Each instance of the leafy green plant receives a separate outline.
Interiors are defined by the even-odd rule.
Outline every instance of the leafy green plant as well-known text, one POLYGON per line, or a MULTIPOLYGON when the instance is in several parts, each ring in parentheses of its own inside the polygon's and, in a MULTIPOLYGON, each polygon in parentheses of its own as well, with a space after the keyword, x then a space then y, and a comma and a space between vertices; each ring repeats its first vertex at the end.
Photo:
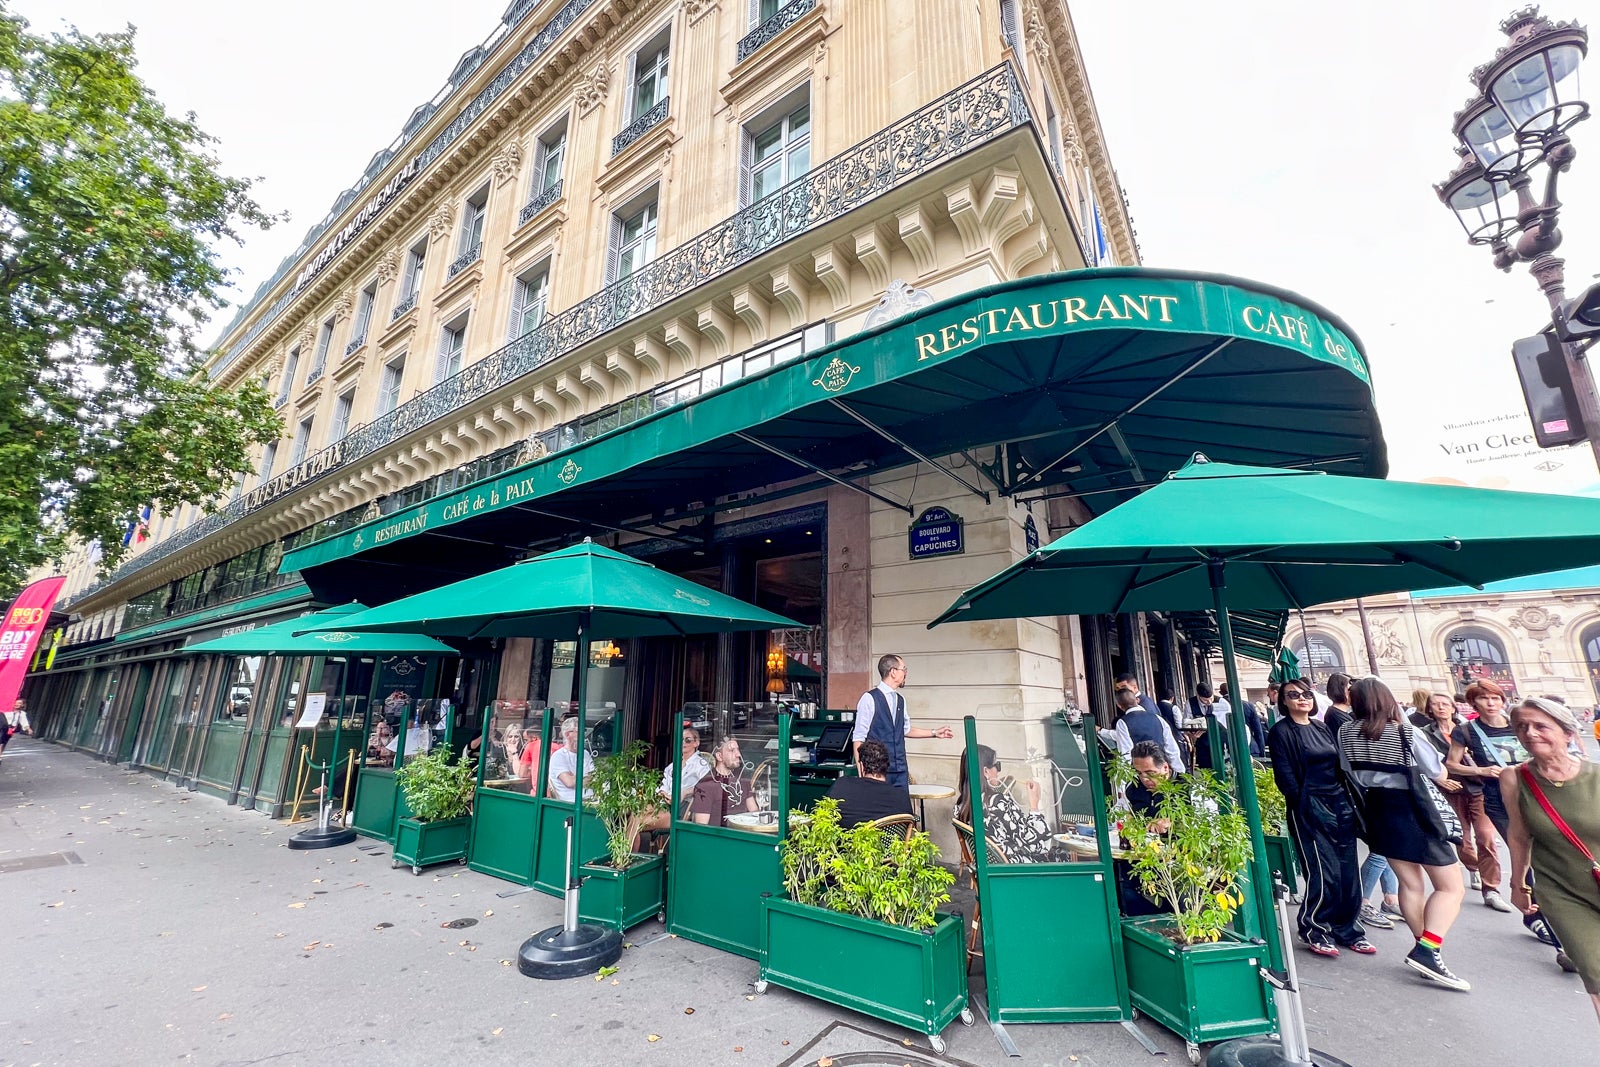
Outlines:
POLYGON ((922 931, 938 923, 938 906, 947 902, 955 874, 938 864, 938 850, 926 833, 917 832, 908 839, 865 823, 847 831, 840 826, 837 801, 824 798, 809 815, 809 819, 792 818, 789 835, 782 846, 786 888, 791 900, 922 931))
MULTIPOLYGON (((1120 812, 1122 835, 1131 872, 1145 896, 1168 907, 1173 917, 1172 940, 1182 945, 1216 942, 1245 899, 1237 880, 1252 854, 1247 818, 1233 805, 1226 784, 1207 770, 1155 784, 1156 808, 1152 814, 1120 812)), ((1111 767, 1112 782, 1126 783, 1134 777, 1125 759, 1118 758, 1111 767)))
POLYGON ((1287 832, 1287 803, 1270 769, 1257 762, 1252 761, 1260 815, 1264 834, 1268 836, 1285 836, 1287 832))
POLYGON ((474 763, 464 760, 451 764, 449 747, 441 746, 425 754, 407 757, 405 763, 395 773, 413 818, 420 823, 458 818, 470 814, 475 783, 476 769, 474 763))
POLYGON ((608 831, 608 848, 612 867, 620 871, 630 866, 634 858, 633 845, 649 816, 660 804, 658 793, 660 774, 642 765, 648 750, 643 741, 634 741, 619 752, 596 759, 593 770, 585 778, 593 787, 593 808, 608 831))

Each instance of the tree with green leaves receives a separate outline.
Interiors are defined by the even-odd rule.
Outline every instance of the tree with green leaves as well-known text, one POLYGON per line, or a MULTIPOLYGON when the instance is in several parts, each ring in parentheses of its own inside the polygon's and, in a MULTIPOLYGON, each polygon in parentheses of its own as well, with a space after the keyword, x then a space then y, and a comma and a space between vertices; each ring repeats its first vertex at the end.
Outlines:
POLYGON ((200 370, 204 355, 195 340, 209 310, 221 307, 225 276, 216 247, 244 226, 266 227, 273 221, 250 196, 251 181, 221 176, 207 136, 192 117, 172 117, 135 73, 134 33, 37 35, 0 0, 0 494, 0 597, 10 595, 30 571, 59 557, 71 541, 100 542, 106 571, 122 556, 125 533, 147 505, 159 512, 219 498, 250 468, 250 446, 279 438, 283 428, 264 389, 253 380, 234 390, 215 389, 200 370))

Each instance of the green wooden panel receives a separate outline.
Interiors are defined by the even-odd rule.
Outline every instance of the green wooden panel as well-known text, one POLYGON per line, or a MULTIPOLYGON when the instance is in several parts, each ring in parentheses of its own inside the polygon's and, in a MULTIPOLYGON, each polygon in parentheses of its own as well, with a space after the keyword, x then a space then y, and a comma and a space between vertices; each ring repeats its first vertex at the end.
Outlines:
POLYGON ((937 1034, 966 1008, 968 993, 963 932, 965 924, 959 915, 944 915, 930 931, 923 932, 772 897, 760 900, 760 979, 926 1034, 937 1034))
POLYGON ((664 903, 666 863, 662 856, 641 854, 626 870, 619 872, 609 866, 586 864, 581 869, 580 918, 624 931, 657 915, 664 903))
POLYGON ((1266 961, 1264 947, 1242 942, 1229 936, 1219 943, 1180 948, 1151 929, 1169 919, 1158 918, 1123 921, 1123 939, 1130 992, 1134 1004, 1155 1020, 1189 1042, 1200 1043, 1272 1032, 1275 1025, 1271 996, 1258 968, 1266 961))
POLYGON ((200 788, 204 792, 225 799, 231 799, 235 784, 240 750, 246 736, 242 728, 229 724, 213 724, 209 730, 209 736, 204 739, 205 749, 197 776, 200 788))
POLYGON ((479 788, 475 795, 470 868, 526 886, 533 882, 536 838, 539 824, 540 800, 526 794, 479 788))
MULTIPOLYGON (((564 894, 567 882, 567 846, 564 822, 573 813, 574 805, 549 799, 540 799, 538 809, 534 867, 532 884, 540 890, 558 896, 564 894)), ((606 832, 603 824, 586 808, 582 818, 582 848, 574 839, 574 849, 579 852, 580 862, 589 862, 607 855, 606 832)))
MULTIPOLYGON (((260 774, 260 783, 256 797, 258 808, 274 808, 286 801, 292 801, 293 779, 286 766, 292 756, 295 768, 298 769, 298 746, 291 752, 291 743, 294 739, 292 731, 274 731, 266 738, 260 774)), ((304 800, 313 800, 309 791, 319 783, 313 780, 307 780, 304 800)))
POLYGON ((686 938, 749 958, 758 958, 760 939, 760 905, 762 893, 782 894, 782 869, 777 836, 678 822, 674 823, 669 851, 669 931, 686 938))
POLYGON ((1114 880, 1090 864, 1080 871, 1058 865, 990 865, 981 873, 985 953, 984 962, 991 1016, 1002 1022, 1063 1022, 1116 1021, 1127 1017, 1128 1007, 1117 958, 1121 950, 1115 918, 1114 880))
POLYGON ((422 822, 407 818, 398 819, 393 850, 393 861, 395 866, 403 865, 412 866, 415 873, 423 867, 464 859, 469 845, 472 819, 468 817, 422 822))
POLYGON ((368 767, 358 771, 355 803, 350 823, 360 834, 388 842, 393 842, 399 789, 392 769, 368 767))

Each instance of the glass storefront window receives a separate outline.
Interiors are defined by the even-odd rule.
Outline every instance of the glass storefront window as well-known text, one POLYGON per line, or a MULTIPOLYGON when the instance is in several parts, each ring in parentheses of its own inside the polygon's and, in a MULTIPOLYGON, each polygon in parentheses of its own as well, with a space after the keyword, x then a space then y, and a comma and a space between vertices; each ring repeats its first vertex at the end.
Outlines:
POLYGON ((495 700, 491 705, 489 722, 486 726, 486 748, 483 754, 483 783, 485 788, 528 794, 532 791, 533 778, 538 772, 544 703, 522 700, 495 700))
POLYGON ((779 704, 762 702, 688 703, 680 716, 681 730, 695 732, 699 738, 698 752, 706 758, 707 770, 685 794, 680 780, 679 817, 683 821, 756 833, 777 833, 779 824, 777 806, 782 800, 778 777, 782 772, 779 749, 779 704))
MULTIPOLYGON (((263 656, 247 656, 234 659, 227 689, 217 707, 216 721, 220 723, 244 724, 248 718, 250 707, 262 675, 263 656)), ((195 702, 197 707, 200 695, 197 687, 195 702)))
POLYGON ((986 848, 989 864, 1069 862, 1076 858, 1097 859, 1092 798, 1084 746, 1088 721, 1078 713, 1063 713, 1038 707, 978 707, 975 754, 963 750, 953 818, 959 835, 975 834, 973 849, 986 848), (981 820, 974 808, 981 803, 981 820))

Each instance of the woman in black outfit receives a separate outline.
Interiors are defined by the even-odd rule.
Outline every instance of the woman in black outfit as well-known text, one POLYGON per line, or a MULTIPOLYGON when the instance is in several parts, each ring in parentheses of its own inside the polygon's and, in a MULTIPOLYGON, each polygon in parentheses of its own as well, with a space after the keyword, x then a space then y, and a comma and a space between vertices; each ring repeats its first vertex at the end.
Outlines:
POLYGON ((1316 707, 1313 692, 1307 683, 1295 679, 1284 683, 1278 693, 1279 718, 1267 735, 1275 779, 1288 804, 1289 828, 1306 868, 1307 885, 1297 919, 1299 937, 1315 955, 1336 959, 1340 944, 1364 956, 1376 953, 1359 920, 1360 900, 1354 812, 1338 777, 1338 746, 1332 731, 1312 717, 1316 707))

